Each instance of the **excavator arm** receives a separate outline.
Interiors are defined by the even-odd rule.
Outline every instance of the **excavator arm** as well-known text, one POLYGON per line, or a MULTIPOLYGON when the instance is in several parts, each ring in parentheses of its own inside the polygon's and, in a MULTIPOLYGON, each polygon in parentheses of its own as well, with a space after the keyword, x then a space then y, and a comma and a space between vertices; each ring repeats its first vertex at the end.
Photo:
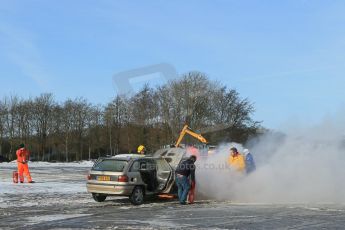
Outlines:
POLYGON ((207 143, 207 141, 203 136, 192 131, 188 126, 189 125, 185 125, 181 132, 177 141, 175 145, 177 147, 179 146, 183 138, 186 134, 188 134, 197 139, 201 142, 203 143, 207 143))

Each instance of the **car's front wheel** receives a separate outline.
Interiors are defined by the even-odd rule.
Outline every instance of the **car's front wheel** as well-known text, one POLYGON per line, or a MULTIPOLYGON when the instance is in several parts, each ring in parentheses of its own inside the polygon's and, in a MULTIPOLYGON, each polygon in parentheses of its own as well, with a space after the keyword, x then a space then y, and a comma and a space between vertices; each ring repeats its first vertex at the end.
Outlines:
POLYGON ((132 193, 129 198, 130 198, 131 203, 135 205, 141 205, 144 201, 144 192, 142 187, 135 187, 132 193))
POLYGON ((102 202, 105 201, 105 200, 107 196, 102 194, 92 193, 93 199, 98 202, 102 202))

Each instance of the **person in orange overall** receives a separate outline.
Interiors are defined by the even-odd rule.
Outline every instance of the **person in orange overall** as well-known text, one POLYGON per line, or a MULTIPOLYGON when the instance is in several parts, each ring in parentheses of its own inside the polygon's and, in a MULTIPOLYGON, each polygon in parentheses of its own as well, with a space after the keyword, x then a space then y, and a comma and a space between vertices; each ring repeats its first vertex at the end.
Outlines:
POLYGON ((243 155, 241 155, 235 147, 234 147, 230 149, 230 155, 228 159, 228 163, 235 171, 243 173, 245 172, 245 161, 243 155))
POLYGON ((24 144, 20 144, 19 147, 19 148, 16 152, 17 157, 18 171, 20 183, 24 183, 24 174, 27 179, 28 183, 34 183, 32 180, 29 170, 28 165, 29 156, 30 154, 28 150, 26 149, 24 144))

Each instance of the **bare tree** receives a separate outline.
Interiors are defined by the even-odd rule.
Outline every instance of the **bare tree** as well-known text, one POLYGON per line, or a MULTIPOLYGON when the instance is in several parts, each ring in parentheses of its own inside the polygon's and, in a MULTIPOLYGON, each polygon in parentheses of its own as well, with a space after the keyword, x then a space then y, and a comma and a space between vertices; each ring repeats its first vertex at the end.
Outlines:
POLYGON ((3 143, 6 133, 6 120, 8 112, 7 107, 7 105, 2 101, 0 101, 0 155, 3 155, 3 151, 2 153, 3 147, 3 143))
POLYGON ((62 108, 62 112, 61 117, 62 117, 61 128, 63 135, 65 150, 64 149, 65 155, 65 161, 68 162, 69 160, 69 151, 70 139, 72 134, 72 130, 74 126, 74 120, 75 120, 73 111, 74 109, 74 105, 73 101, 69 99, 63 104, 62 108))
POLYGON ((8 154, 8 158, 13 159, 15 156, 15 149, 14 147, 16 134, 16 130, 19 130, 16 126, 17 116, 17 107, 19 102, 19 98, 16 96, 12 96, 9 98, 5 97, 4 101, 4 105, 7 109, 6 118, 6 129, 8 133, 7 133, 10 145, 10 149, 8 154))
POLYGON ((136 138, 137 140, 136 145, 144 144, 145 146, 152 147, 152 141, 149 139, 152 139, 152 135, 150 135, 150 130, 154 128, 155 121, 158 116, 158 110, 155 110, 156 104, 154 97, 155 93, 153 88, 151 88, 146 84, 140 91, 131 98, 130 105, 132 117, 132 121, 136 128, 133 132, 135 132, 136 138))
POLYGON ((64 129, 65 120, 64 119, 66 114, 63 106, 59 105, 60 104, 55 104, 52 108, 52 124, 49 141, 50 149, 50 155, 54 155, 55 160, 59 160, 60 161, 63 159, 68 162, 68 158, 66 158, 66 155, 62 155, 63 149, 62 151, 65 142, 64 135, 65 134, 64 129))
POLYGON ((169 86, 165 85, 157 88, 157 89, 155 97, 157 104, 158 111, 157 112, 159 120, 157 122, 161 124, 163 131, 164 138, 163 143, 164 141, 167 145, 168 144, 173 142, 173 135, 172 131, 173 125, 173 115, 171 111, 173 111, 173 106, 171 102, 172 101, 171 96, 171 90, 167 87, 169 86))
POLYGON ((99 147, 100 149, 101 141, 101 137, 100 139, 101 134, 100 129, 101 131, 102 123, 102 108, 99 104, 98 106, 93 106, 89 108, 87 123, 87 127, 88 145, 88 158, 90 161, 93 148, 97 148, 98 153, 98 157, 100 156, 99 147))
MULTIPOLYGON (((146 85, 134 95, 130 96, 118 95, 110 102, 103 106, 94 106, 84 98, 71 99, 59 103, 55 102, 52 94, 47 93, 33 99, 21 99, 16 96, 6 97, 0 101, 0 154, 7 153, 7 157, 11 159, 15 157, 15 146, 21 142, 27 143, 37 159, 58 160, 64 159, 65 161, 89 159, 109 153, 113 155, 123 152, 133 152, 139 144, 143 144, 152 149, 156 149, 163 145, 170 144, 175 141, 183 125, 187 123, 196 131, 201 131, 211 143, 217 143, 223 141, 233 141, 244 142, 252 135, 257 135, 261 123, 253 120, 254 106, 248 99, 243 99, 236 90, 227 88, 220 83, 209 80, 205 74, 198 72, 189 72, 176 79, 158 87, 150 87, 146 85)), ((187 144, 195 140, 186 138, 187 144)))
POLYGON ((73 114, 75 121, 74 126, 74 130, 76 134, 77 138, 78 148, 78 153, 76 153, 75 159, 78 160, 82 160, 83 158, 83 145, 84 147, 83 140, 84 136, 86 132, 88 115, 90 105, 85 98, 77 98, 73 103, 73 114))
POLYGON ((119 153, 121 148, 121 137, 123 132, 124 132, 123 128, 128 124, 127 121, 129 117, 128 115, 129 111, 129 107, 128 101, 125 96, 116 96, 114 100, 110 103, 109 103, 105 109, 104 118, 105 116, 105 122, 108 132, 109 141, 110 153, 115 155, 119 153))
MULTIPOLYGON (((169 112, 171 116, 170 124, 172 124, 172 131, 174 134, 174 139, 176 139, 179 132, 182 128, 185 123, 197 130, 201 128, 205 125, 207 118, 209 117, 210 111, 208 110, 209 98, 212 91, 211 89, 215 88, 215 83, 211 82, 207 79, 206 75, 199 72, 189 72, 180 78, 168 83, 167 88, 170 92, 170 108, 169 112)), ((190 140, 188 137, 184 140, 188 141, 190 140)))
POLYGON ((41 157, 42 160, 46 159, 45 158, 45 153, 47 145, 47 139, 51 128, 52 118, 52 108, 55 102, 54 103, 54 98, 52 94, 50 93, 46 93, 44 94, 39 95, 41 96, 35 98, 33 106, 33 111, 35 123, 36 132, 38 140, 38 153, 41 157))
POLYGON ((27 143, 29 142, 29 138, 33 135, 33 121, 34 115, 33 117, 32 109, 34 105, 33 101, 30 99, 26 100, 20 100, 17 106, 17 124, 16 126, 18 130, 18 137, 20 140, 20 142, 27 143))

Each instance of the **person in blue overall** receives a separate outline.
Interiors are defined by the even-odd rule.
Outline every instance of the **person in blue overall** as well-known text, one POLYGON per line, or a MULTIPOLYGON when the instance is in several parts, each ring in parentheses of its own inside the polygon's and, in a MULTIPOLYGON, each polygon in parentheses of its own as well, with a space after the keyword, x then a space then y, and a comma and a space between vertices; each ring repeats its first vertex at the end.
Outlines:
POLYGON ((244 152, 245 157, 246 173, 249 174, 256 170, 256 167, 253 156, 252 155, 248 149, 244 149, 243 154, 244 152))

